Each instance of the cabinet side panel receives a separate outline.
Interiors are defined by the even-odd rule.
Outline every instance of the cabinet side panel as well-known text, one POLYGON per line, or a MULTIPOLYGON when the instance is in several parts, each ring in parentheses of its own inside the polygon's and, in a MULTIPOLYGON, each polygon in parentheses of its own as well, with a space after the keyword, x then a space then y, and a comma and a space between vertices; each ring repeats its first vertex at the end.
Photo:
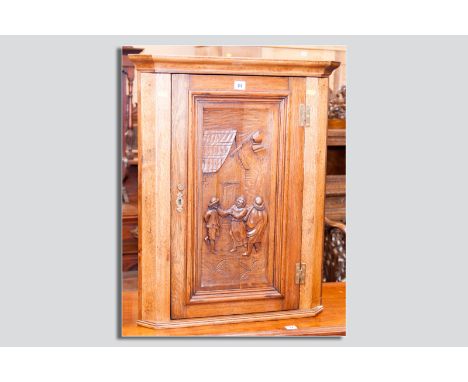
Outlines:
POLYGON ((308 77, 306 81, 306 104, 310 109, 310 126, 304 128, 304 177, 303 200, 302 229, 302 249, 301 262, 306 264, 305 282, 300 286, 300 309, 308 309, 321 304, 321 280, 322 276, 323 232, 325 188, 326 154, 327 122, 328 79, 308 77))
POLYGON ((303 128, 299 126, 299 114, 300 104, 305 103, 305 78, 290 77, 289 84, 291 93, 288 116, 287 127, 287 144, 285 180, 285 190, 284 199, 285 211, 283 217, 283 261, 286 276, 284 289, 287 296, 284 307, 285 310, 297 309, 299 304, 300 294, 300 288, 295 282, 295 266, 300 260, 302 255, 300 222, 302 221, 303 185, 304 180, 303 175, 303 157, 304 135, 303 128))
POLYGON ((141 119, 139 135, 139 224, 140 252, 139 261, 140 283, 140 299, 139 320, 170 320, 170 314, 170 164, 171 142, 171 74, 161 74, 141 73, 141 94, 140 99, 141 109, 141 119))

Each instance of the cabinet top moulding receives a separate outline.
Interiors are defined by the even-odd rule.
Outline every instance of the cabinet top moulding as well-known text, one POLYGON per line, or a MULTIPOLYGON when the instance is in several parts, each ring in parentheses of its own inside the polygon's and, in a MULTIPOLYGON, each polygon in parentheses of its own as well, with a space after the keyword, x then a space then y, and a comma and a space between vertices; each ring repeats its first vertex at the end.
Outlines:
POLYGON ((257 75, 278 76, 321 77, 328 77, 336 68, 340 66, 340 62, 332 61, 281 60, 249 58, 233 58, 200 56, 196 57, 168 56, 136 55, 128 55, 129 58, 140 72, 159 73, 213 74, 257 75))

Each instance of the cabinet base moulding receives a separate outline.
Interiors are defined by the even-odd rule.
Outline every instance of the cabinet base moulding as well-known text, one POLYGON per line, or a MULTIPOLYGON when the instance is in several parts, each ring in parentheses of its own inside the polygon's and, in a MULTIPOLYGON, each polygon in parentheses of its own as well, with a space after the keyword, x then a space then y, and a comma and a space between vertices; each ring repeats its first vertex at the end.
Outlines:
POLYGON ((203 326, 208 325, 215 325, 230 324, 250 322, 258 322, 275 320, 312 317, 317 315, 323 310, 323 306, 320 305, 311 309, 306 309, 271 312, 246 314, 200 318, 181 319, 166 321, 156 321, 138 320, 136 324, 149 328, 160 329, 203 326))

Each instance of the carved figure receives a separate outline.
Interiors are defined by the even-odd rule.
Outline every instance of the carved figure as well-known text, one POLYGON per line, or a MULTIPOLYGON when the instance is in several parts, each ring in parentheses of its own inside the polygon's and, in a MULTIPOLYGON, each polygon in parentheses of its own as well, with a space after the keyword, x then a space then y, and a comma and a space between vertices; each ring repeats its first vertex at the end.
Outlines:
POLYGON ((231 216, 231 225, 230 234, 233 242, 233 246, 230 252, 235 252, 238 247, 243 247, 246 245, 246 241, 247 235, 244 220, 249 210, 246 207, 246 201, 243 196, 239 196, 236 200, 235 204, 227 210, 223 210, 220 208, 218 208, 218 212, 221 217, 231 216))
POLYGON ((264 202, 262 197, 256 195, 253 206, 249 209, 248 213, 244 219, 246 221, 247 231, 247 250, 246 255, 250 255, 253 247, 258 252, 264 230, 266 226, 268 221, 267 212, 265 208, 264 202))
POLYGON ((219 234, 219 228, 220 228, 218 211, 219 205, 219 199, 216 197, 212 197, 208 205, 208 209, 204 216, 204 220, 206 224, 207 231, 207 235, 205 238, 206 243, 208 244, 212 253, 214 253, 215 249, 215 242, 219 234))

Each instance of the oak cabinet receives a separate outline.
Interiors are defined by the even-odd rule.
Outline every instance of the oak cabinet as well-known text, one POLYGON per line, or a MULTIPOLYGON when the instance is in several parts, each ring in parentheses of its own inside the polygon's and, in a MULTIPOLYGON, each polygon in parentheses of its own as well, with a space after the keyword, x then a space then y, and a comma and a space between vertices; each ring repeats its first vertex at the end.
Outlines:
POLYGON ((130 56, 137 69, 139 117, 138 151, 139 155, 139 325, 157 328, 194 326, 312 316, 321 311, 321 275, 325 182, 328 76, 339 64, 335 62, 324 62, 196 57, 161 57, 137 55, 130 56))

